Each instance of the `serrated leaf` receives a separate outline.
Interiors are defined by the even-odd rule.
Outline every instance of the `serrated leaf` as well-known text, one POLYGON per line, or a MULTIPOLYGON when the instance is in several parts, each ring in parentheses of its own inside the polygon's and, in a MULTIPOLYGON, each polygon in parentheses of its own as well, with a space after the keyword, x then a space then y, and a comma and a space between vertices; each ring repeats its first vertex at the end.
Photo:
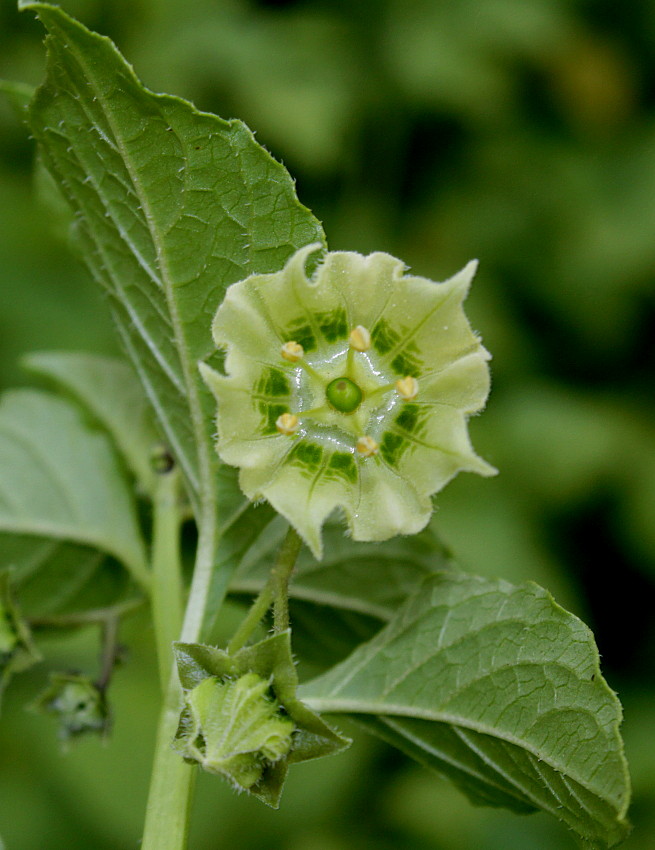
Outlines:
POLYGON ((47 76, 30 109, 31 125, 47 165, 75 211, 82 250, 94 276, 108 292, 119 331, 169 443, 186 476, 196 508, 201 490, 203 505, 213 504, 218 463, 212 444, 213 403, 198 376, 197 363, 212 354, 210 323, 227 285, 255 272, 278 270, 297 247, 324 238, 319 223, 297 200, 289 174, 255 141, 250 131, 239 121, 225 121, 200 111, 179 98, 147 92, 109 40, 92 33, 53 5, 23 1, 20 7, 33 9, 49 32, 47 76))
POLYGON ((514 586, 505 582, 445 574, 430 578, 376 637, 353 652, 346 661, 299 689, 299 696, 317 711, 349 713, 420 761, 449 776, 474 802, 506 806, 518 811, 542 809, 562 819, 581 839, 594 842, 597 847, 613 846, 625 835, 629 784, 618 727, 622 716, 619 702, 600 675, 598 654, 590 631, 576 618, 556 605, 548 593, 535 585, 514 586))
POLYGON ((111 435, 143 491, 152 496, 154 489, 155 476, 150 461, 151 453, 159 438, 152 419, 152 413, 140 383, 128 363, 119 359, 77 352, 37 352, 26 355, 22 364, 31 372, 49 379, 57 388, 73 395, 111 435))
MULTIPOLYGON (((393 616, 399 607, 424 579, 452 565, 450 558, 431 526, 417 535, 398 537, 376 544, 357 542, 346 536, 341 523, 332 521, 324 527, 325 553, 322 561, 317 561, 307 547, 302 547, 289 589, 291 618, 293 626, 294 650, 301 659, 326 668, 340 661, 359 644, 367 640, 393 616)), ((263 531, 245 554, 230 584, 230 592, 236 595, 257 593, 266 581, 288 525, 278 516, 263 531)))
POLYGON ((143 543, 138 525, 133 494, 108 437, 87 424, 78 408, 64 400, 46 393, 28 390, 6 392, 0 401, 0 535, 51 538, 97 548, 121 561, 138 581, 147 586, 149 580, 143 543))

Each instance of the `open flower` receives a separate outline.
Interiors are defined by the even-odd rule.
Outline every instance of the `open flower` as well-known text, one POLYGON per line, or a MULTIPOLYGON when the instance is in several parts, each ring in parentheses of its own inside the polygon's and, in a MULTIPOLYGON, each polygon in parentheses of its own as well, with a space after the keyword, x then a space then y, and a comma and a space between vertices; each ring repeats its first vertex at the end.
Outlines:
POLYGON ((354 540, 379 541, 397 534, 418 533, 428 522, 432 509, 431 497, 462 469, 490 476, 496 471, 473 452, 467 432, 466 418, 483 407, 489 391, 488 354, 471 328, 461 307, 477 265, 473 262, 444 284, 408 275, 402 262, 387 254, 328 253, 310 280, 306 275, 306 260, 321 246, 311 244, 297 251, 279 273, 253 275, 229 288, 212 324, 216 345, 227 350, 224 376, 202 364, 202 375, 218 401, 218 452, 223 461, 240 468, 240 486, 250 499, 265 497, 298 531, 318 558, 322 557, 321 527, 336 508, 342 508, 354 540))

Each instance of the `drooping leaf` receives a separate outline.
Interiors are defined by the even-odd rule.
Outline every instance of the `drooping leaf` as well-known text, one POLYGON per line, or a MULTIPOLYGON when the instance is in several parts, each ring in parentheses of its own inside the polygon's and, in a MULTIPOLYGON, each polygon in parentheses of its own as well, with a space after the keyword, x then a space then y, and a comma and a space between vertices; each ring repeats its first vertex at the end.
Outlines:
POLYGON ((154 427, 151 410, 141 385, 129 365, 120 359, 78 352, 39 352, 30 354, 22 361, 29 371, 52 381, 58 389, 71 393, 110 433, 143 491, 152 495, 155 477, 150 460, 153 447, 158 443, 158 435, 154 427))
MULTIPOLYGON (((449 555, 430 526, 418 535, 399 537, 377 544, 361 543, 344 536, 340 523, 330 522, 324 527, 325 555, 321 561, 316 560, 306 546, 302 548, 289 589, 295 653, 303 660, 324 668, 342 660, 359 644, 367 640, 389 620, 426 577, 452 566, 449 555)), ((230 585, 230 592, 236 595, 255 594, 266 581, 272 564, 286 532, 287 524, 278 516, 259 535, 245 554, 230 585)))
POLYGON ((211 440, 213 404, 198 375, 197 363, 212 354, 210 322, 227 286, 253 272, 277 270, 299 246, 324 238, 318 221, 297 201, 291 177, 254 139, 250 131, 239 121, 226 121, 199 111, 183 100, 146 91, 109 40, 92 33, 56 7, 44 3, 22 2, 20 7, 33 9, 49 32, 47 79, 38 91, 30 111, 30 122, 45 162, 74 209, 81 248, 95 278, 107 290, 123 343, 135 366, 167 440, 185 474, 193 502, 203 501, 205 519, 215 501, 217 461, 211 440))
POLYGON ((556 605, 548 593, 535 585, 512 586, 506 582, 446 574, 429 578, 383 630, 337 667, 299 688, 299 696, 317 711, 348 713, 364 722, 371 730, 429 766, 450 777, 474 802, 506 806, 519 812, 541 809, 561 818, 582 840, 592 841, 596 847, 612 846, 625 835, 629 784, 618 728, 621 716, 620 704, 600 674, 598 654, 590 632, 579 620, 556 605))
MULTIPOLYGON (((96 548, 117 558, 143 586, 149 583, 144 546, 138 525, 133 493, 109 439, 105 434, 87 424, 77 406, 49 394, 28 390, 6 392, 0 402, 0 536, 26 536, 71 542, 96 548)), ((2 561, 8 556, 5 549, 2 561)))

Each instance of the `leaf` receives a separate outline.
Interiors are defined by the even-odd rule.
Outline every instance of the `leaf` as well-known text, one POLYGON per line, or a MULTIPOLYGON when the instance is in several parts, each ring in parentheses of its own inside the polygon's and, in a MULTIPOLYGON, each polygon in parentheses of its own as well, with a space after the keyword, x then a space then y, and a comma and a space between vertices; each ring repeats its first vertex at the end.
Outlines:
POLYGON ((92 33, 56 7, 44 3, 22 2, 20 7, 33 9, 49 32, 47 77, 31 105, 30 122, 46 163, 76 213, 80 246, 94 276, 107 291, 122 340, 161 424, 163 432, 185 474, 196 509, 202 500, 205 518, 215 502, 217 460, 212 443, 213 401, 198 376, 197 363, 212 354, 210 323, 228 285, 254 272, 276 271, 299 246, 324 238, 319 222, 298 202, 290 175, 254 140, 251 132, 239 121, 228 121, 200 112, 183 99, 147 92, 109 40, 92 33))
MULTIPOLYGON (((331 521, 324 526, 325 556, 318 562, 306 547, 302 548, 289 590, 295 652, 304 660, 325 667, 342 660, 360 643, 368 639, 392 618, 398 608, 425 578, 451 565, 450 559, 431 526, 417 535, 395 538, 378 544, 360 543, 345 536, 341 523, 331 521)), ((244 556, 230 585, 230 592, 237 595, 257 593, 267 579, 272 564, 286 532, 287 524, 278 516, 264 530, 244 556)))
POLYGON ((67 391, 92 414, 111 435, 129 467, 134 474, 142 490, 152 496, 155 484, 155 475, 150 462, 152 450, 158 441, 158 435, 154 427, 151 410, 140 384, 129 364, 117 358, 74 352, 41 352, 29 354, 23 361, 24 366, 31 372, 46 378, 53 382, 58 389, 67 391))
POLYGON ((543 809, 564 821, 580 838, 595 841, 598 847, 612 846, 625 836, 629 783, 618 727, 621 717, 620 703, 600 675, 598 654, 589 629, 557 605, 549 594, 535 585, 512 586, 506 582, 446 574, 430 578, 376 637, 353 652, 343 663, 299 689, 299 696, 317 711, 350 714, 421 762, 448 776, 476 803, 506 806, 516 811, 543 809))
POLYGON ((144 547, 138 524, 133 494, 108 437, 85 423, 80 411, 70 403, 46 393, 28 390, 6 392, 0 401, 0 534, 51 538, 94 547, 117 558, 142 585, 149 584, 144 547))
POLYGON ((55 618, 66 617, 109 607, 124 602, 128 594, 133 595, 134 589, 125 570, 119 568, 114 559, 97 549, 51 538, 43 538, 27 535, 2 535, 2 563, 13 566, 13 581, 24 613, 38 626, 55 618))
POLYGON ((20 82, 5 80, 0 80, 0 94, 5 95, 19 120, 25 121, 27 116, 27 111, 30 101, 34 95, 35 87, 20 82))

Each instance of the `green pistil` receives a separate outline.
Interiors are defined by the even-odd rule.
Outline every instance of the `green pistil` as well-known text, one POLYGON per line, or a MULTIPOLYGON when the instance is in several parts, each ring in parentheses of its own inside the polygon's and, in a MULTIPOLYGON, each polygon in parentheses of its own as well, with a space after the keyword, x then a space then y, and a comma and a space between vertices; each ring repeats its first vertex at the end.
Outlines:
POLYGON ((354 412, 358 407, 362 401, 363 395, 362 391, 358 385, 348 377, 340 377, 330 382, 326 388, 326 397, 330 405, 337 411, 348 414, 354 412))

